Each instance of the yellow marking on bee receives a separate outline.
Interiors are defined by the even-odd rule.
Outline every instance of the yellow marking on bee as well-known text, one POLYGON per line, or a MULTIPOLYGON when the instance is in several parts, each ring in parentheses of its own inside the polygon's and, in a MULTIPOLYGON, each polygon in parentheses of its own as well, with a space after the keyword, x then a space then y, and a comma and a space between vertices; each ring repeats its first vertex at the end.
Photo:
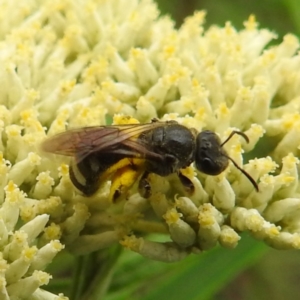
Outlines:
POLYGON ((111 186, 110 190, 109 199, 112 202, 116 202, 116 199, 121 201, 120 195, 126 195, 126 193, 129 189, 138 179, 144 171, 143 164, 144 166, 144 160, 140 159, 132 158, 125 158, 120 161, 116 164, 109 168, 107 171, 110 171, 110 174, 114 173, 111 180, 111 186))
POLYGON ((106 181, 107 180, 116 172, 128 166, 131 166, 131 168, 142 168, 145 162, 145 160, 144 159, 136 158, 127 158, 127 157, 122 159, 104 171, 100 178, 100 182, 106 181))

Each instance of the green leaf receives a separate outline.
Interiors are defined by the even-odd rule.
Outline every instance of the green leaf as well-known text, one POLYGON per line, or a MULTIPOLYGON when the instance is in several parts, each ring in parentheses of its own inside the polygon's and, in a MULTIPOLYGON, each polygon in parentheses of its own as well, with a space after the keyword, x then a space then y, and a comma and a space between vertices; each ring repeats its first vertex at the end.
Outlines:
POLYGON ((286 7, 289 12, 290 17, 297 31, 297 32, 299 36, 300 30, 300 19, 299 17, 300 13, 300 9, 299 0, 286 0, 282 2, 284 3, 286 7))
POLYGON ((268 250, 266 246, 250 238, 243 237, 237 248, 233 250, 226 249, 219 247, 208 252, 198 256, 194 256, 189 260, 178 265, 175 272, 171 272, 161 280, 159 284, 155 284, 155 288, 146 296, 142 298, 145 300, 158 300, 167 299, 178 300, 187 299, 191 300, 195 299, 209 299, 240 272, 252 264, 268 250))
POLYGON ((248 237, 244 236, 236 249, 231 250, 218 247, 210 251, 197 255, 192 255, 180 262, 173 264, 168 264, 146 260, 136 255, 130 254, 130 259, 126 262, 126 258, 120 263, 123 265, 117 268, 122 271, 116 273, 109 295, 105 296, 105 300, 137 299, 150 300, 161 300, 170 299, 175 300, 192 299, 208 299, 218 292, 239 273, 257 261, 268 249, 265 245, 248 237))

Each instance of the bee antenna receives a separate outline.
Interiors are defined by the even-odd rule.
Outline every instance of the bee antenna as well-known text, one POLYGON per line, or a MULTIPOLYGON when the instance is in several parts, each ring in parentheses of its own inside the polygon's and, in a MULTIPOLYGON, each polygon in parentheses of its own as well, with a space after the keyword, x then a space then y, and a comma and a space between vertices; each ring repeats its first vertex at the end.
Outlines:
POLYGON ((243 169, 230 157, 226 155, 225 155, 234 165, 234 166, 244 174, 252 184, 256 190, 258 192, 259 192, 259 188, 257 183, 256 182, 251 176, 250 174, 249 174, 243 169))
POLYGON ((230 135, 227 138, 220 146, 221 147, 222 147, 236 134, 240 135, 241 136, 245 139, 247 143, 249 143, 249 139, 247 135, 244 133, 243 132, 234 130, 235 131, 232 131, 230 135))
MULTIPOLYGON (((234 166, 244 174, 252 184, 256 190, 258 192, 259 192, 259 188, 257 183, 256 182, 251 176, 250 174, 249 174, 243 169, 230 157, 224 154, 234 165, 234 166)), ((247 143, 249 143, 249 139, 247 135, 244 133, 240 131, 232 131, 230 135, 228 137, 221 145, 221 147, 225 145, 235 134, 237 134, 241 136, 245 139, 247 143)))

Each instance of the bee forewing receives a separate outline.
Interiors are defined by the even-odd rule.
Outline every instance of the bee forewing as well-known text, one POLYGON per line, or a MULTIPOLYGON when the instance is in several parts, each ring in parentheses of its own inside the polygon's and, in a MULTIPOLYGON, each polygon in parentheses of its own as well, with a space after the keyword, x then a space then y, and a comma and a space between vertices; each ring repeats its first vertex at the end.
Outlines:
POLYGON ((44 151, 62 155, 73 156, 84 147, 87 150, 93 145, 93 140, 101 134, 105 136, 104 127, 96 126, 98 127, 88 127, 76 129, 72 129, 62 133, 60 133, 49 138, 44 141, 41 146, 42 150, 44 151))
POLYGON ((94 140, 94 143, 95 151, 104 151, 124 142, 125 141, 131 139, 135 137, 139 137, 140 134, 149 130, 162 126, 163 123, 155 122, 157 123, 142 124, 120 125, 106 127, 104 127, 108 129, 112 129, 115 131, 109 133, 106 138, 100 137, 94 140))
POLYGON ((66 156, 76 156, 77 162, 85 158, 90 154, 95 152, 108 151, 127 140, 137 137, 142 133, 157 127, 162 126, 163 123, 155 122, 156 123, 142 124, 119 125, 113 126, 103 126, 87 127, 76 129, 72 129, 49 138, 44 141, 41 147, 43 151, 66 156))

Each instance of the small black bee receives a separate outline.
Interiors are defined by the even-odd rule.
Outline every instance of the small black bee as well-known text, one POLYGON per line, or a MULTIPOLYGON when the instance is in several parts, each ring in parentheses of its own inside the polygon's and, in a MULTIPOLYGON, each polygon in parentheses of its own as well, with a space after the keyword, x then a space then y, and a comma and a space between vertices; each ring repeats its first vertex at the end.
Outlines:
POLYGON ((99 188, 101 183, 108 179, 112 179, 111 192, 110 196, 112 201, 116 201, 137 179, 141 178, 144 182, 147 174, 154 173, 164 177, 176 172, 183 184, 188 186, 190 183, 180 175, 180 170, 187 167, 194 161, 198 170, 208 175, 218 175, 226 169, 230 160, 250 181, 258 192, 258 185, 250 175, 236 164, 227 154, 222 146, 235 134, 239 134, 248 142, 248 138, 244 133, 234 130, 222 144, 219 138, 214 132, 206 130, 199 133, 194 129, 190 129, 174 121, 160 122, 152 119, 152 123, 87 127, 70 130, 52 137, 43 142, 42 147, 44 151, 67 156, 71 156, 74 158, 70 166, 70 177, 75 187, 87 196, 93 195, 99 188))

